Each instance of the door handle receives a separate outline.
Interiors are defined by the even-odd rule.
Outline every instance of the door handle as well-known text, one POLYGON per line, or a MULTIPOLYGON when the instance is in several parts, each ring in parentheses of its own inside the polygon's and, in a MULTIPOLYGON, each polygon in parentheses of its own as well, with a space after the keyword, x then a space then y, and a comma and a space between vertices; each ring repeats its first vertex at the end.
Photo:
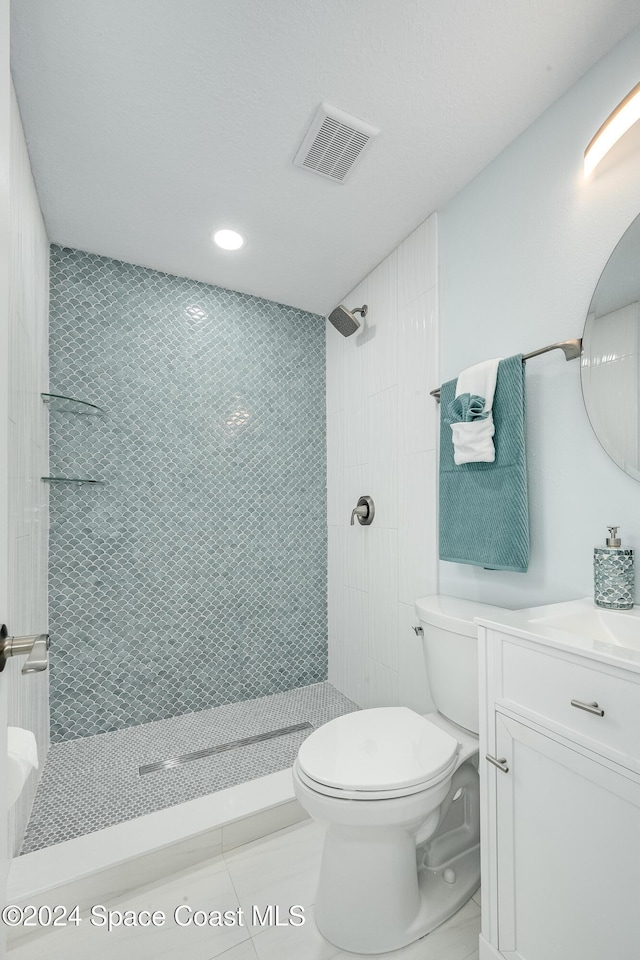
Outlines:
POLYGON ((486 760, 487 760, 501 771, 507 773, 509 769, 508 764, 506 758, 500 758, 496 759, 490 755, 486 755, 486 760))
POLYGON ((48 634, 13 637, 9 637, 7 627, 3 624, 0 628, 0 673, 4 668, 9 657, 18 656, 28 656, 21 673, 26 674, 45 671, 48 666, 48 652, 50 644, 50 639, 48 634))

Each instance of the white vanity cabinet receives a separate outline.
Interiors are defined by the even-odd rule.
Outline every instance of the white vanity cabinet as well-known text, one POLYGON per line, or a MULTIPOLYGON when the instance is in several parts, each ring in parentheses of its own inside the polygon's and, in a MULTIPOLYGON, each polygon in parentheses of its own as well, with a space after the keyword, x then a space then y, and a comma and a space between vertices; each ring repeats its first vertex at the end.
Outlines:
POLYGON ((480 671, 480 761, 482 824, 482 931, 479 960, 506 958, 517 960, 635 960, 640 957, 640 655, 625 664, 622 658, 604 653, 596 659, 578 644, 551 642, 549 630, 542 641, 529 630, 487 625, 479 627, 480 671))

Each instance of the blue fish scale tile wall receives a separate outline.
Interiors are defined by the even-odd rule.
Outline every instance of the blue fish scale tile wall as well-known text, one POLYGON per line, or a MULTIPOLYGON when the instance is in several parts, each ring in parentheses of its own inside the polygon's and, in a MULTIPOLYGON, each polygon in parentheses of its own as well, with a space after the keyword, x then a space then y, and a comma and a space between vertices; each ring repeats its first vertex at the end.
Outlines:
POLYGON ((54 245, 51 252, 50 391, 97 403, 107 411, 105 418, 52 411, 50 419, 51 476, 101 478, 107 486, 51 485, 50 594, 52 739, 57 741, 94 734, 285 690, 327 678, 324 324, 319 316, 258 298, 54 245))

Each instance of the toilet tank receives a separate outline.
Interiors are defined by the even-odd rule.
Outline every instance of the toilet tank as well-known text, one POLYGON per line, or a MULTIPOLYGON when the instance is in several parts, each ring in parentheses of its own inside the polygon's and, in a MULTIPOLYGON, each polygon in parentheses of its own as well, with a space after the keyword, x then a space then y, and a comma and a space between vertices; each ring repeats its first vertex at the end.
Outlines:
POLYGON ((477 626, 474 622, 474 617, 496 618, 503 612, 502 608, 469 600, 438 595, 418 599, 414 605, 423 630, 423 647, 429 684, 433 701, 439 712, 449 720, 477 735, 479 726, 478 693, 478 655, 477 626))

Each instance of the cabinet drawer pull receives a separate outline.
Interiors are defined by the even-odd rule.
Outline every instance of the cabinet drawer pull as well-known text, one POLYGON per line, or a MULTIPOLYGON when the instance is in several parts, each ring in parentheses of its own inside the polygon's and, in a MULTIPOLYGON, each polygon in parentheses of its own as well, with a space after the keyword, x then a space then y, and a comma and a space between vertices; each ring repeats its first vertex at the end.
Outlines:
POLYGON ((500 770, 506 773, 509 769, 506 758, 502 758, 496 759, 490 755, 486 755, 486 759, 500 770))
POLYGON ((572 706, 585 711, 601 717, 604 716, 604 710, 600 709, 598 703, 594 701, 589 703, 574 699, 570 700, 571 706, 572 706))

